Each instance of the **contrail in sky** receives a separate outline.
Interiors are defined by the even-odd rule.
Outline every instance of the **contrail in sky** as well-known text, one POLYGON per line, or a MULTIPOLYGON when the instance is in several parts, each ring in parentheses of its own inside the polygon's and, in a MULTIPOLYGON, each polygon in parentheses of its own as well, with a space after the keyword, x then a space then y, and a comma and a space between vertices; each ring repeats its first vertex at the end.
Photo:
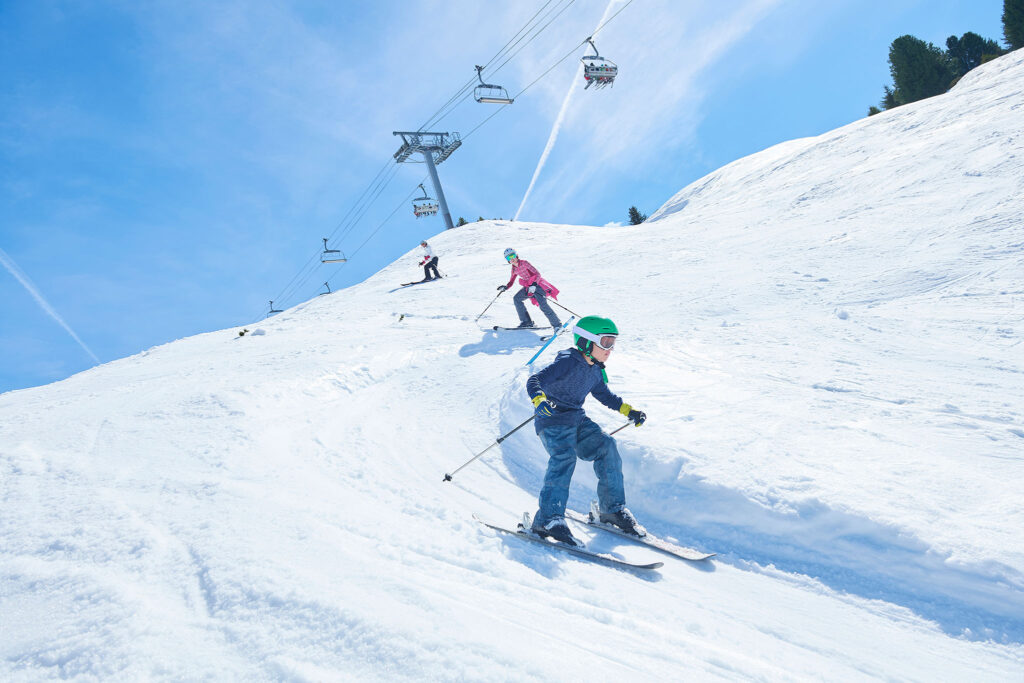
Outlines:
MULTIPOLYGON (((566 94, 558 115, 554 123, 547 142, 526 192, 512 220, 517 220, 535 185, 541 171, 546 162, 556 140, 574 93, 578 89, 577 84, 584 65, 581 62, 566 94)), ((602 17, 595 29, 601 27, 608 17, 612 6, 623 0, 610 0, 602 17)))
POLYGON ((92 352, 71 328, 65 322, 45 299, 28 277, 9 256, 6 252, 0 249, 0 262, 24 287, 36 301, 42 309, 64 328, 70 335, 88 354, 97 364, 101 363, 97 356, 92 352))

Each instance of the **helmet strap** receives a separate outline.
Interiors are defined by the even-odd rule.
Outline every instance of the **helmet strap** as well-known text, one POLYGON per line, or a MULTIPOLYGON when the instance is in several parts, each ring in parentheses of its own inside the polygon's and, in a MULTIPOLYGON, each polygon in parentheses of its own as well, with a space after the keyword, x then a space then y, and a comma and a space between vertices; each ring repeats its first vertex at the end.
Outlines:
POLYGON ((594 342, 581 337, 581 342, 585 342, 582 344, 577 344, 578 350, 595 365, 601 369, 602 376, 605 383, 608 383, 608 379, 605 367, 605 363, 594 358, 592 353, 594 342))

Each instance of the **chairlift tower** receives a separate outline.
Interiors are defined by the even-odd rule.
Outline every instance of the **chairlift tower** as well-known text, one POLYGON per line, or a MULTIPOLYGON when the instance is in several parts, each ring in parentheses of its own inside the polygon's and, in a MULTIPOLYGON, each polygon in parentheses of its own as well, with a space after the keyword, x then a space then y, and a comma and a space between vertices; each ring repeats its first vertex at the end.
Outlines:
POLYGON ((404 143, 394 155, 396 163, 406 163, 414 153, 421 153, 428 168, 440 206, 447 229, 454 229, 451 216, 435 166, 446 160, 462 143, 459 134, 454 132, 450 133, 426 132, 419 131, 413 132, 401 132, 397 131, 392 134, 401 137, 404 143))

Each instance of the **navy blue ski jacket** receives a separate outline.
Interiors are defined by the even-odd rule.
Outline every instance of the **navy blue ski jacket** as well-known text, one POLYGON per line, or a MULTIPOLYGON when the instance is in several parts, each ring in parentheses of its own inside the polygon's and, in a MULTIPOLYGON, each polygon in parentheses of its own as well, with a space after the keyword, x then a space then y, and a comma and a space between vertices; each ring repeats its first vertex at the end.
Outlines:
POLYGON ((589 364, 581 352, 576 347, 559 351, 554 362, 529 378, 525 387, 531 399, 543 392, 554 406, 551 417, 537 415, 534 426, 538 433, 548 426, 557 425, 577 426, 586 415, 582 407, 588 393, 609 408, 617 411, 623 403, 622 399, 610 391, 605 383, 601 366, 589 364))

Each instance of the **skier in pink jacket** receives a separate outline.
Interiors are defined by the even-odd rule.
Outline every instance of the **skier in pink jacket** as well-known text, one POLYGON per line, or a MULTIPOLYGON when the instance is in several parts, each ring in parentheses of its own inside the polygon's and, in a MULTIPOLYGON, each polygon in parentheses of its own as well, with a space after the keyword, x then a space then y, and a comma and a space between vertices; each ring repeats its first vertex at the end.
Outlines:
POLYGON ((511 288, 517 276, 522 289, 514 295, 513 300, 520 322, 519 328, 531 328, 536 326, 525 308, 525 299, 530 298, 533 303, 539 307, 546 317, 550 325, 556 330, 560 327, 561 322, 548 303, 547 297, 557 298, 558 290, 552 285, 541 277, 539 271, 527 261, 519 258, 514 249, 507 248, 503 254, 512 267, 511 277, 507 284, 498 286, 498 291, 503 292, 511 288))

